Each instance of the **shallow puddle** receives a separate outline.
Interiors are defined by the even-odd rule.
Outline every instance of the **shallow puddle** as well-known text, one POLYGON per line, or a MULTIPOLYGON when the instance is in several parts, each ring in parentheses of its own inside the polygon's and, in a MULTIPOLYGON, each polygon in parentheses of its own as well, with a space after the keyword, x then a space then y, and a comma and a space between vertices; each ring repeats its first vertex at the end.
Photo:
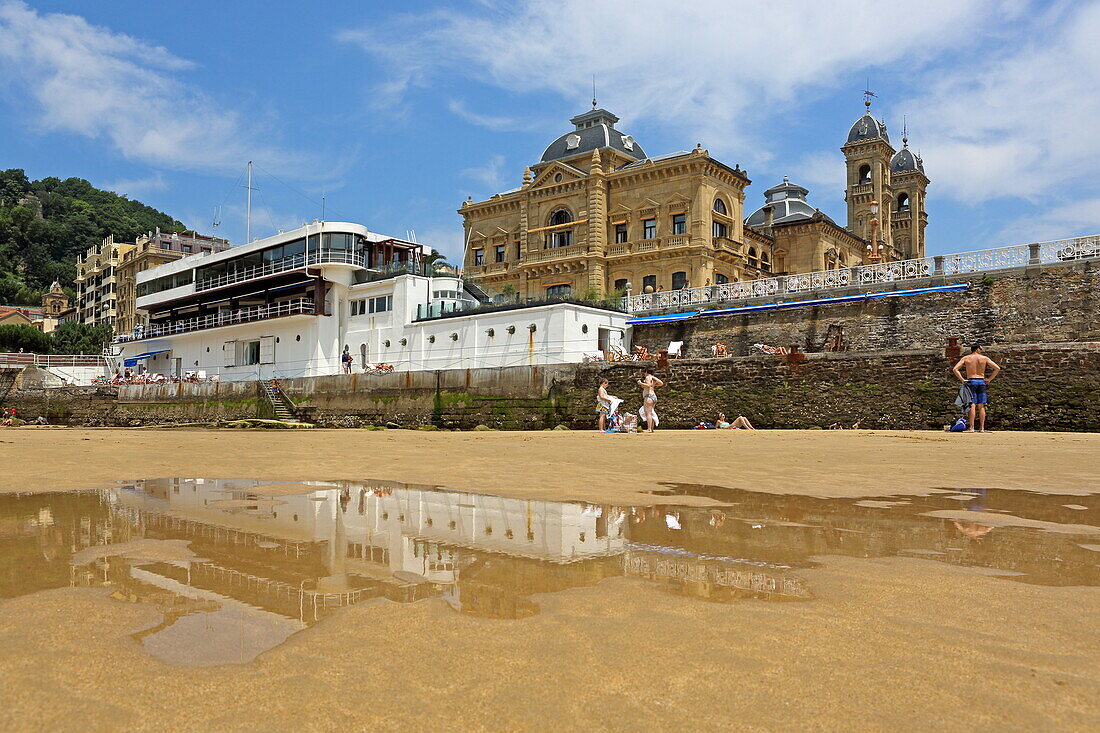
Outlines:
POLYGON ((499 619, 523 618, 539 613, 538 596, 622 576, 641 578, 662 591, 685 595, 685 602, 811 601, 815 592, 799 571, 828 561, 829 554, 862 557, 902 556, 972 567, 1010 581, 1047 585, 1100 585, 1100 500, 1096 497, 993 490, 946 491, 920 496, 827 499, 675 484, 660 493, 668 505, 644 507, 515 499, 384 481, 339 481, 290 484, 250 480, 180 478, 143 480, 95 491, 0 495, 0 599, 61 587, 109 588, 112 599, 156 607, 162 621, 134 635, 145 651, 171 664, 203 666, 246 662, 348 605, 379 597, 401 604, 439 597, 459 613, 499 619), (713 508, 676 506, 676 496, 704 496, 723 503, 713 508))

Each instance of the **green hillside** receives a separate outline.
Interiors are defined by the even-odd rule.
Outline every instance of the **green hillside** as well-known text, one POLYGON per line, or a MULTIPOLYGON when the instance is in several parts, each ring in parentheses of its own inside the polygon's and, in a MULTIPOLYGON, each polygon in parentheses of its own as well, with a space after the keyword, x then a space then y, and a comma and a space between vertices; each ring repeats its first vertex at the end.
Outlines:
POLYGON ((76 257, 112 233, 118 241, 133 241, 137 236, 159 228, 163 231, 184 231, 184 226, 170 216, 140 202, 94 187, 86 180, 77 178, 59 179, 54 176, 31 182, 20 168, 0 171, 0 303, 38 305, 42 293, 56 279, 70 291, 73 287, 76 257))

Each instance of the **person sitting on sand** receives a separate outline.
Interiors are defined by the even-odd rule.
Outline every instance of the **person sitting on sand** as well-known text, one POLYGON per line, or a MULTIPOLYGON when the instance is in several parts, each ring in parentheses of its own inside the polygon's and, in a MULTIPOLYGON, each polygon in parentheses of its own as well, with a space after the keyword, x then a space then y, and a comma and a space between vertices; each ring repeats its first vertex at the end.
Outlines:
POLYGON ((716 428, 721 429, 739 429, 756 430, 745 416, 739 416, 731 423, 727 421, 724 413, 718 412, 715 424, 716 428))

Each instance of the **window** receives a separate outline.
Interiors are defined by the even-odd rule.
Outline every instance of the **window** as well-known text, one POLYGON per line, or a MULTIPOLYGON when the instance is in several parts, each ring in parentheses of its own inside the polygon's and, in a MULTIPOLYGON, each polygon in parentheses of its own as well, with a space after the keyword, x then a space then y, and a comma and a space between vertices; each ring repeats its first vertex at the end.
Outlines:
POLYGON ((897 199, 897 212, 906 212, 910 210, 909 196, 905 193, 900 193, 897 199))
POLYGON ((557 284, 547 287, 546 292, 547 298, 566 298, 570 296, 571 292, 571 284, 557 284))
POLYGON ((672 288, 675 290, 686 288, 687 284, 687 272, 682 271, 672 273, 672 288))
POLYGON ((515 256, 516 260, 520 260, 522 256, 522 247, 521 243, 517 241, 515 244, 515 256))
POLYGON ((625 292, 627 287, 628 279, 624 278, 614 280, 614 290, 620 292, 625 292))
POLYGON ((549 222, 549 226, 554 226, 566 224, 572 222, 572 218, 569 212, 564 209, 557 209, 551 216, 549 222))
POLYGON ((686 233, 686 215, 681 213, 672 215, 672 235, 681 235, 686 233))
POLYGON ((392 310, 392 296, 389 295, 351 301, 351 315, 355 316, 387 312, 392 310))
POLYGON ((729 278, 725 275, 720 273, 716 273, 715 278, 715 283, 719 285, 729 283, 729 278))
POLYGON ((506 245, 497 245, 495 248, 495 262, 500 263, 505 262, 506 258, 506 245))
POLYGON ((862 185, 866 185, 871 183, 871 167, 866 164, 859 167, 857 184, 862 185))
POLYGON ((642 221, 643 229, 643 239, 647 240, 656 238, 656 219, 646 219, 642 221))
POLYGON ((643 292, 651 292, 656 289, 656 275, 647 275, 643 277, 643 292))
POLYGON ((767 252, 762 251, 760 256, 761 264, 761 269, 766 271, 770 271, 771 267, 770 262, 770 258, 767 252))
POLYGON ((628 242, 628 229, 626 224, 618 224, 615 228, 615 243, 619 244, 628 242))
POLYGON ((714 221, 712 225, 712 236, 715 238, 728 238, 728 228, 725 223, 718 221, 714 221))
POLYGON ((473 249, 474 257, 474 266, 481 266, 484 264, 483 259, 483 251, 481 248, 473 249))
POLYGON ((718 213, 722 215, 728 215, 728 210, 723 200, 719 198, 715 198, 713 205, 713 210, 718 213))
POLYGON ((748 265, 755 267, 758 265, 757 260, 757 253, 755 247, 750 247, 748 250, 748 265))
POLYGON ((236 347, 238 351, 236 363, 239 366, 256 365, 260 363, 260 340, 251 341, 236 342, 236 347))

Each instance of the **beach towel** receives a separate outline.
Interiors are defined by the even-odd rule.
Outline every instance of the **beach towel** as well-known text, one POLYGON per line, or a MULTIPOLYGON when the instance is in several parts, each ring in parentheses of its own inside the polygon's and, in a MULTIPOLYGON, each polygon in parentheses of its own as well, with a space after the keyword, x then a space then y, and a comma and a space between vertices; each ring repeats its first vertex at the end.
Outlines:
POLYGON ((972 392, 968 383, 963 382, 960 387, 957 397, 955 399, 954 404, 961 409, 962 413, 966 414, 970 406, 974 402, 972 392))
MULTIPOLYGON (((645 405, 639 408, 638 413, 640 420, 640 426, 648 426, 647 421, 645 413, 645 405)), ((653 422, 655 427, 659 426, 659 418, 654 408, 653 415, 653 422)))

